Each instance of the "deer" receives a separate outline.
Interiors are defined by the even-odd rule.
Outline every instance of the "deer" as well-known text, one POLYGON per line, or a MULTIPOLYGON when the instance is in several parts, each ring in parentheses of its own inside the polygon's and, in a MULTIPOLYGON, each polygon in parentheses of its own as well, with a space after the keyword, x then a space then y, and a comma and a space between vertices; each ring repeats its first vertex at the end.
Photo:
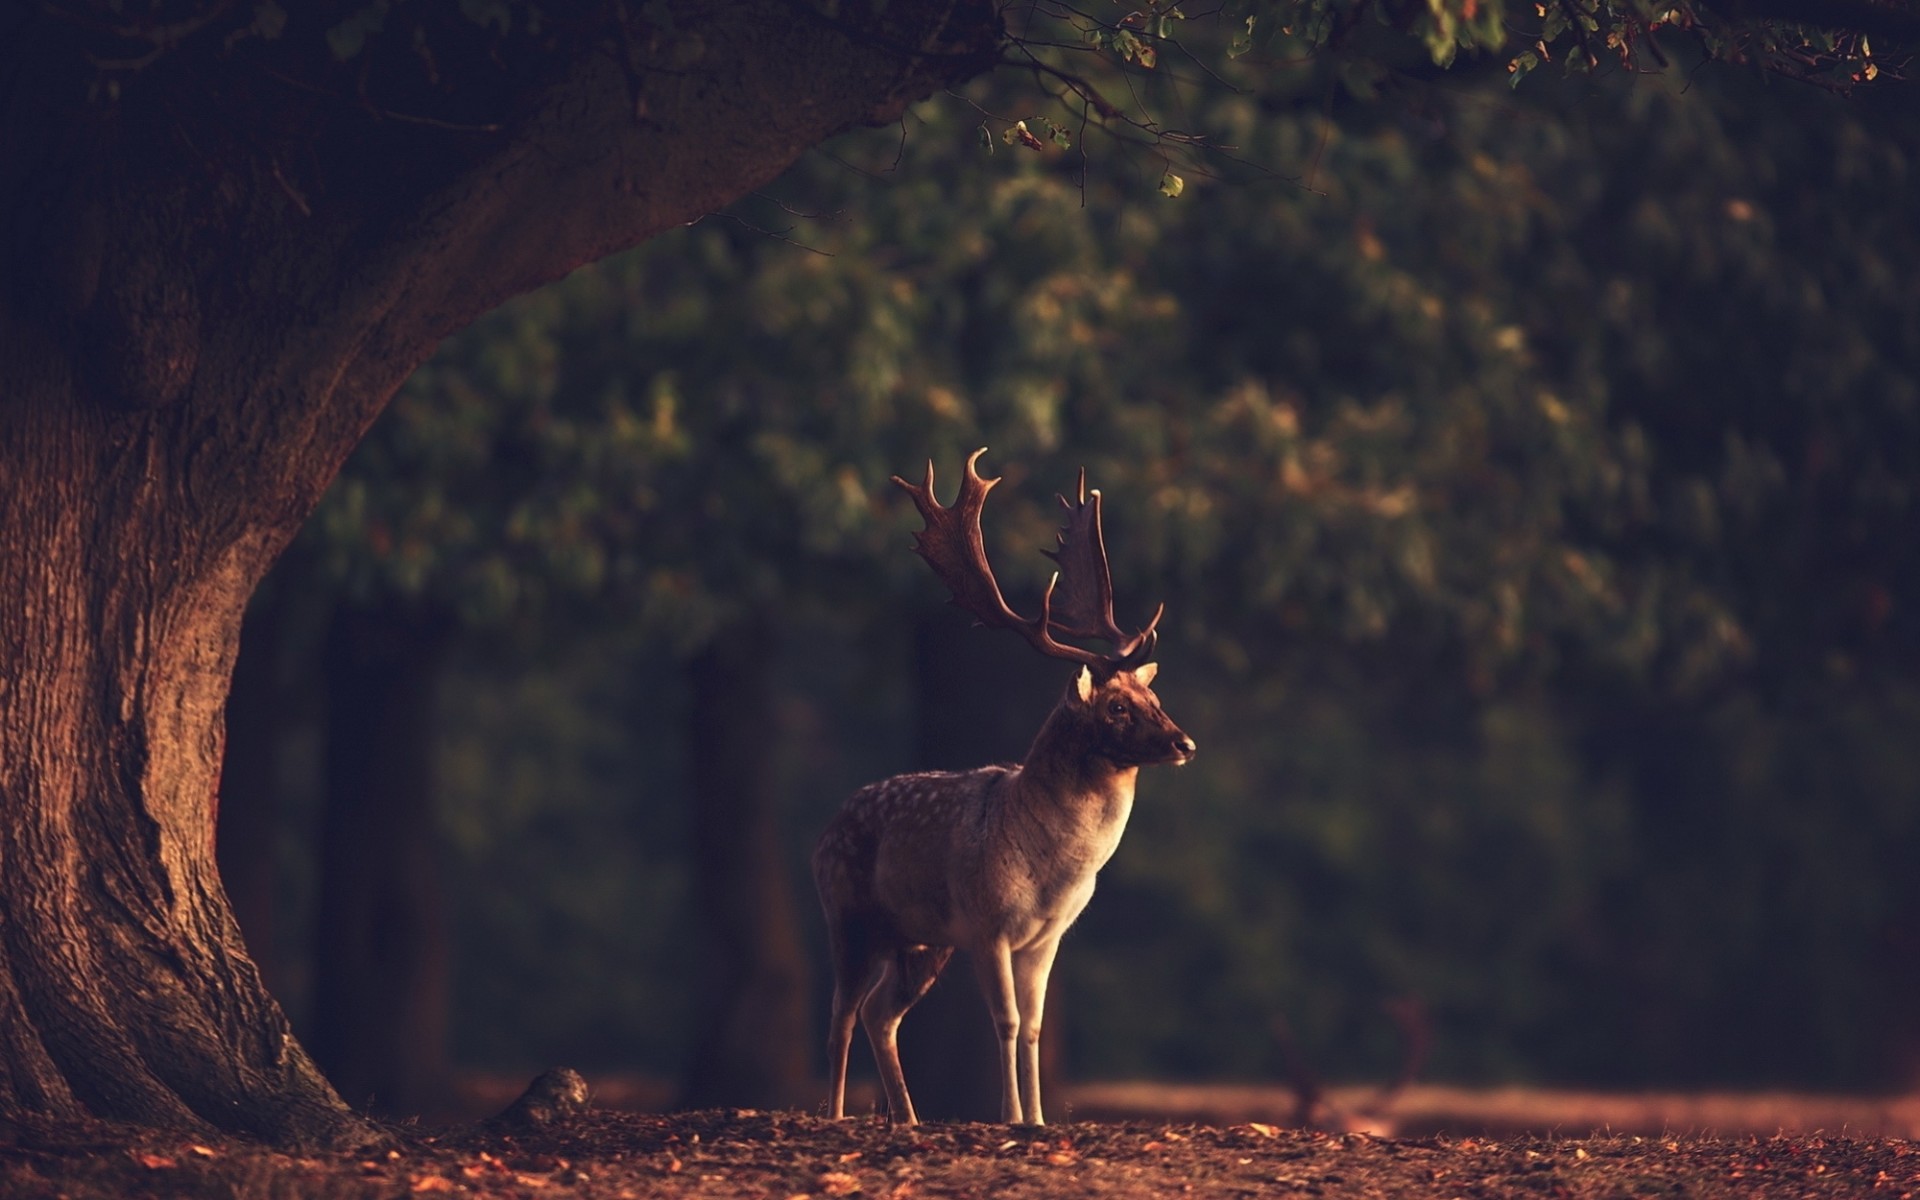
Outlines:
POLYGON ((861 788, 845 801, 818 840, 811 862, 827 925, 834 988, 828 1035, 830 1117, 844 1118, 848 1058, 856 1020, 862 1025, 879 1071, 890 1124, 918 1124, 898 1054, 897 1030, 905 1013, 927 993, 957 948, 967 951, 999 1040, 1001 1122, 1043 1125, 1039 1046, 1048 980, 1062 936, 1087 906, 1098 874, 1118 847, 1132 808, 1139 768, 1159 764, 1184 765, 1195 756, 1196 743, 1166 715, 1151 687, 1159 665, 1151 661, 1164 603, 1145 627, 1129 635, 1116 624, 1098 489, 1088 493, 1083 468, 1074 501, 1058 497, 1067 517, 1055 550, 1044 551, 1058 567, 1031 619, 1009 608, 986 556, 980 522, 985 498, 1001 478, 982 479, 975 467, 985 448, 968 457, 957 498, 949 507, 935 499, 932 461, 921 485, 891 479, 910 495, 925 525, 913 545, 961 608, 985 627, 1011 630, 1042 654, 1079 668, 1020 763, 899 775, 861 788), (1106 642, 1114 651, 1103 655, 1074 643, 1106 642))

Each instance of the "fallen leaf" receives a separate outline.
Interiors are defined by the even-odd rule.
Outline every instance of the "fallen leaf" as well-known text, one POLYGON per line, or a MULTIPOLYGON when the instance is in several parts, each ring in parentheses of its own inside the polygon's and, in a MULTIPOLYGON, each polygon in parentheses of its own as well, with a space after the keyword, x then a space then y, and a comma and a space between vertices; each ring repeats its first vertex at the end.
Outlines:
POLYGON ((141 1152, 136 1152, 133 1156, 138 1163, 144 1167, 151 1170, 174 1168, 178 1166, 177 1159, 168 1156, 141 1152))
POLYGON ((839 1155, 838 1160, 843 1163, 854 1161, 864 1156, 864 1151, 856 1150, 839 1155))
POLYGON ((1079 1161, 1079 1156, 1071 1151, 1063 1150, 1051 1153, 1046 1156, 1046 1161, 1050 1164, 1058 1166, 1071 1165, 1079 1161))
POLYGON ((847 1172, 828 1171, 821 1174, 816 1181, 821 1191, 830 1196, 843 1196, 859 1191, 861 1186, 857 1177, 847 1172))
POLYGON ((1278 1127, 1268 1124, 1254 1122, 1248 1124, 1248 1128, 1258 1135, 1271 1138, 1277 1136, 1279 1131, 1278 1127))
POLYGON ((451 1179, 438 1175, 423 1175, 413 1179, 410 1184, 410 1191, 417 1194, 455 1191, 458 1185, 451 1179))
POLYGON ((200 1157, 211 1158, 219 1157, 217 1152, 211 1148, 202 1145, 192 1144, 187 1147, 189 1153, 200 1157))

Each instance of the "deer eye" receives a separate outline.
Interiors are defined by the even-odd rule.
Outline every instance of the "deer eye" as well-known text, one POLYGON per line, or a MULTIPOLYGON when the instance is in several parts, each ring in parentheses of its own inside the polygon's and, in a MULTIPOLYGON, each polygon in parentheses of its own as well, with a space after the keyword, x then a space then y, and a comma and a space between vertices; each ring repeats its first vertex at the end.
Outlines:
POLYGON ((1123 717, 1129 714, 1129 708, 1127 704, 1121 701, 1116 700, 1109 702, 1108 709, 1109 714, 1115 717, 1123 717))

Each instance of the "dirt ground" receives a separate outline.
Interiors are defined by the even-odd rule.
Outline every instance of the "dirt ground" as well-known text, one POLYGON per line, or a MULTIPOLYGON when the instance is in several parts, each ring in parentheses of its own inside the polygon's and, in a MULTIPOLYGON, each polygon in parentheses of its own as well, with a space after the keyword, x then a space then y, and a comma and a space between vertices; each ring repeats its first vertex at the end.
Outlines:
POLYGON ((670 1115, 595 1110, 544 1130, 507 1135, 476 1130, 400 1130, 388 1148, 325 1156, 286 1154, 244 1144, 141 1133, 115 1127, 0 1125, 0 1195, 9 1200, 160 1198, 399 1198, 404 1197, 765 1198, 1060 1197, 1136 1198, 1177 1196, 1569 1198, 1809 1196, 1906 1198, 1920 1197, 1920 1144, 1902 1139, 1814 1135, 1745 1136, 1433 1137, 1396 1138, 1290 1130, 1262 1123, 1216 1126, 1137 1121, 1068 1123, 1037 1130, 961 1122, 895 1130, 871 1116, 838 1123, 799 1113, 733 1110, 670 1115))

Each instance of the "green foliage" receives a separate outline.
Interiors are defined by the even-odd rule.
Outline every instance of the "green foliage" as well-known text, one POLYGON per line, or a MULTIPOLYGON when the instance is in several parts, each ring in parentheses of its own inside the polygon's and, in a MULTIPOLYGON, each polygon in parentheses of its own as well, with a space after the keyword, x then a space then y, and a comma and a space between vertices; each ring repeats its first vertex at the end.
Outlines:
MULTIPOLYGON (((903 732, 850 718, 874 692, 901 708, 900 626, 938 594, 905 547, 914 521, 885 478, 935 456, 946 492, 965 450, 992 445, 991 550, 1017 606, 1033 603, 1055 519, 1046 498, 1082 465, 1105 491, 1123 621, 1166 598, 1167 703, 1204 746, 1194 768, 1147 780, 1135 828, 1061 966, 1075 1070, 1273 1073, 1278 1051, 1247 1046, 1281 1012, 1336 1074, 1381 1066, 1379 999, 1413 992, 1434 1009, 1445 1076, 1844 1084, 1876 1079, 1876 1039, 1899 1022, 1885 948, 1920 902, 1899 865, 1912 849, 1914 618, 1920 302, 1906 285, 1920 256, 1904 200, 1914 150, 1869 111, 1749 90, 1727 73, 1609 91, 1562 79, 1429 95, 1415 111, 1360 104, 1275 73, 1260 92, 1214 93, 1192 115, 1214 140, 1296 179, 1208 177, 1176 204, 1028 116, 1029 154, 979 155, 1016 122, 929 105, 908 132, 850 138, 753 201, 505 308, 423 370, 355 462, 315 527, 335 577, 361 593, 425 592, 476 622, 618 621, 650 643, 692 647, 745 607, 770 609, 851 660, 858 681, 794 671, 786 780, 804 838, 845 782, 904 765, 903 732)), ((650 845, 661 891, 619 899, 581 838, 572 881, 540 916, 480 900, 481 941, 530 979, 560 927, 599 947, 565 957, 608 993, 656 988, 678 900, 671 849, 650 845)), ((478 865, 541 846, 538 784, 513 783, 515 817, 485 791, 522 773, 485 754, 561 762, 598 718, 566 716, 516 750, 515 705, 500 705, 456 751, 472 801, 460 851, 478 865)), ((985 113, 1024 111, 984 84, 965 97, 985 113)), ((554 798, 577 831, 596 803, 554 798)), ((593 1024, 538 988, 563 1027, 593 1024)))
MULTIPOLYGON (((1513 42, 1532 46, 1510 62, 1509 70, 1521 75, 1541 62, 1561 62, 1569 72, 1587 72, 1612 61, 1628 71, 1662 70, 1678 47, 1691 44, 1716 59, 1745 63, 1842 89, 1878 79, 1882 68, 1871 47, 1870 31, 1848 25, 1846 14, 1801 5, 1800 20, 1748 16, 1736 7, 1700 0, 1552 0, 1515 4, 1500 0, 1424 0, 1420 3, 1374 3, 1363 0, 1253 0, 1235 9, 1248 12, 1245 40, 1229 47, 1236 56, 1254 47, 1258 29, 1269 46, 1300 45, 1317 50, 1354 51, 1362 26, 1389 27, 1419 45, 1434 66, 1449 67, 1460 53, 1498 53, 1513 42)), ((1894 20, 1912 24, 1912 14, 1889 13, 1894 20)))
POLYGON ((1433 64, 1442 68, 1452 65, 1459 51, 1499 50, 1507 40, 1507 6, 1504 0, 1425 0, 1421 3, 1357 3, 1353 0, 1256 0, 1236 7, 1247 11, 1244 42, 1235 42, 1229 49, 1242 53, 1262 44, 1271 49, 1299 46, 1314 50, 1346 49, 1355 37, 1358 24, 1394 29, 1419 45, 1433 64))
POLYGON ((1439 70, 1502 62, 1514 87, 1543 65, 1555 64, 1566 74, 1631 76, 1669 72, 1677 64, 1706 60, 1746 65, 1839 92, 1902 75, 1920 36, 1920 13, 1901 3, 1877 12, 1807 3, 1770 6, 1766 15, 1711 0, 1324 0, 1236 0, 1194 21, 1180 8, 1159 0, 1141 7, 1038 3, 1011 13, 1011 61, 1034 68, 1035 77, 1074 121, 1096 120, 1117 151, 1141 140, 1196 167, 1225 172, 1245 160, 1246 145, 1220 139, 1193 117, 1219 83, 1272 96, 1277 90, 1330 85, 1370 101, 1439 70))

